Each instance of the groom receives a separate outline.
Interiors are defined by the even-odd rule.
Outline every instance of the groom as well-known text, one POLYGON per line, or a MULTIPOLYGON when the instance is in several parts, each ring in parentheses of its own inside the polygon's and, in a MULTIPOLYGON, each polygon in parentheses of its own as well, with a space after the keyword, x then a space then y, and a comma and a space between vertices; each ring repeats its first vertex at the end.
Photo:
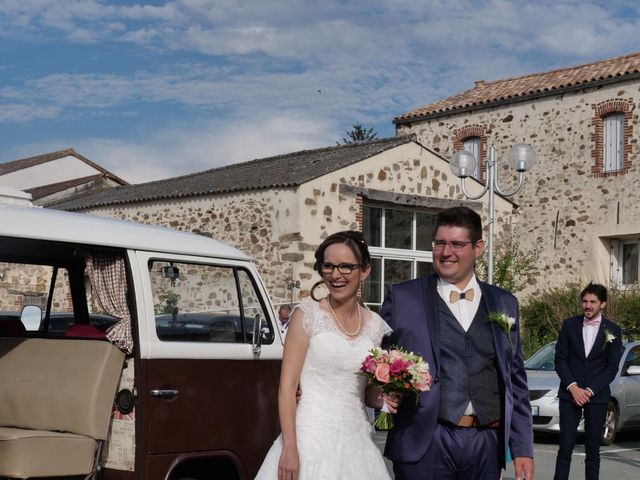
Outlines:
POLYGON ((436 274, 401 283, 391 287, 380 313, 394 331, 385 340, 385 346, 397 345, 421 355, 429 365, 433 381, 430 391, 421 393, 417 405, 411 397, 403 400, 394 419, 395 427, 389 432, 384 455, 393 461, 396 480, 498 480, 506 461, 507 446, 512 450, 517 479, 534 480, 532 416, 519 336, 519 309, 517 299, 503 289, 478 281, 474 273, 475 261, 483 252, 481 217, 468 207, 453 207, 440 212, 437 217, 435 238, 433 242, 433 266, 436 274), (501 323, 496 314, 503 314, 501 323))

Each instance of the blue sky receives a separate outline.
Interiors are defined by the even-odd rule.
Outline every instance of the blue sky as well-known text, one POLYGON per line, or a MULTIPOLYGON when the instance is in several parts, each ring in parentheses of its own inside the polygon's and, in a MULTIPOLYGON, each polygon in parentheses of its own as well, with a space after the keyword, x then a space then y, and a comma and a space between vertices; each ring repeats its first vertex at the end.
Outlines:
POLYGON ((539 0, 530 2, 498 0, 238 0, 112 1, 90 0, 0 0, 0 163, 70 147, 132 183, 152 180, 303 149, 335 145, 355 122, 376 129, 380 137, 394 136, 393 117, 474 86, 474 80, 492 80, 599 60, 640 50, 640 1, 539 0))

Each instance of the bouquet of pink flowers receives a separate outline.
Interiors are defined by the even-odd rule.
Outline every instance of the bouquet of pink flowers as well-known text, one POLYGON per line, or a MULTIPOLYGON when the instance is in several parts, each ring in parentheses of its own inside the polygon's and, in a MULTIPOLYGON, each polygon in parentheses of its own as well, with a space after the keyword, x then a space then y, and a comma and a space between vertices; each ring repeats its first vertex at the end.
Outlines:
MULTIPOLYGON (((416 403, 418 400, 417 393, 430 390, 432 381, 428 365, 421 356, 417 355, 412 352, 408 353, 402 348, 394 346, 387 350, 372 348, 369 355, 365 358, 358 373, 367 377, 368 381, 386 393, 416 394, 416 403)), ((393 417, 391 413, 381 411, 373 425, 380 430, 387 430, 393 427, 393 417)))

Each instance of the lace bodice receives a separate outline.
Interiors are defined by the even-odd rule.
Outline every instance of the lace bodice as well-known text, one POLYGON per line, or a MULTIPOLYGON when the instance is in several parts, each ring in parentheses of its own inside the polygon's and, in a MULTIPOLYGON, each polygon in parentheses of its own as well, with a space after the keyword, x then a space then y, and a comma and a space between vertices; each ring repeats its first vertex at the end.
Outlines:
POLYGON ((372 347, 379 345, 383 336, 391 330, 388 326, 376 313, 364 314, 362 330, 357 337, 348 337, 338 328, 331 314, 314 301, 302 302, 298 307, 305 313, 302 318, 304 330, 309 334, 309 344, 300 379, 300 387, 303 393, 298 408, 298 419, 302 421, 311 420, 318 413, 343 424, 347 421, 362 424, 362 420, 366 415, 363 399, 366 382, 365 376, 357 375, 362 362, 372 347))
MULTIPOLYGON (((299 303, 295 308, 304 311, 304 316, 302 319, 304 329, 311 338, 320 333, 329 331, 339 335, 348 340, 352 341, 356 341, 363 337, 367 337, 372 341, 374 345, 379 345, 383 336, 387 335, 392 331, 383 319, 375 313, 368 310, 362 315, 363 323, 363 329, 357 337, 349 337, 343 334, 336 324, 330 312, 322 308, 321 303, 311 300, 299 303)), ((291 316, 293 318, 293 311, 291 316)))

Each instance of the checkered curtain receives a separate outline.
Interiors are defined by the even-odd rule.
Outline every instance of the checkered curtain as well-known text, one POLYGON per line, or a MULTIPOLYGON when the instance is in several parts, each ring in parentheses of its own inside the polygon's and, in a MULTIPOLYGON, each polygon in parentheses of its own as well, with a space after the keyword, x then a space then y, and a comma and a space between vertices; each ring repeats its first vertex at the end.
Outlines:
POLYGON ((123 257, 109 256, 89 256, 86 260, 87 267, 94 294, 102 308, 105 312, 120 319, 117 323, 109 328, 106 333, 107 338, 115 345, 129 355, 133 349, 133 342, 131 324, 131 317, 127 303, 127 286, 125 264, 123 257))

